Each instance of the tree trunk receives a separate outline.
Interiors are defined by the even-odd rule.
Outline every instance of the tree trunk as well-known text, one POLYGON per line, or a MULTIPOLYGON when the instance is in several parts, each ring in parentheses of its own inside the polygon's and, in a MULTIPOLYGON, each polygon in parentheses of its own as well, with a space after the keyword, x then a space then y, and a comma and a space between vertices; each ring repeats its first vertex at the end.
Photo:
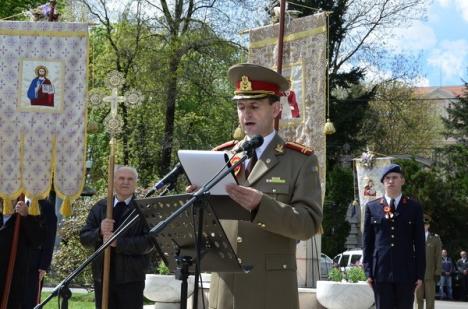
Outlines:
POLYGON ((177 70, 180 63, 180 58, 175 51, 170 59, 169 68, 169 76, 167 81, 166 94, 166 116, 164 133, 164 137, 162 147, 162 152, 161 159, 159 167, 159 171, 161 176, 165 175, 170 169, 171 161, 171 156, 173 145, 174 124, 175 120, 175 114, 177 91, 177 70))

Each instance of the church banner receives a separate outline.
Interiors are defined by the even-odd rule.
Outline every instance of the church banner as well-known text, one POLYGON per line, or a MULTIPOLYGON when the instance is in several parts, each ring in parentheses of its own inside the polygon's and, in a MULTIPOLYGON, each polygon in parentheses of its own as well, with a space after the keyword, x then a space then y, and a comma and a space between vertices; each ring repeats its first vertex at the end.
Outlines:
MULTIPOLYGON (((313 149, 319 161, 320 175, 323 197, 325 192, 325 180, 326 138, 323 132, 326 115, 326 80, 327 18, 325 13, 321 13, 296 19, 292 19, 287 16, 285 22, 282 74, 290 81, 290 90, 285 92, 281 98, 282 111, 279 126, 280 135, 287 141, 293 141, 301 143, 313 149)), ((279 23, 268 26, 250 30, 249 62, 262 65, 275 70, 278 56, 278 45, 279 23)), ((300 243, 297 248, 298 282, 300 286, 312 287, 318 278, 319 272, 317 259, 320 245, 320 237, 314 237, 313 240, 300 243), (316 242, 313 246, 312 241, 316 242)))
POLYGON ((70 214, 70 202, 79 197, 84 183, 86 152, 86 116, 88 61, 88 25, 76 23, 32 22, 0 21, 0 196, 4 202, 4 213, 12 213, 11 201, 23 193, 33 201, 29 211, 33 214, 38 214, 37 200, 47 197, 53 185, 56 194, 64 200, 62 211, 65 215, 70 214))

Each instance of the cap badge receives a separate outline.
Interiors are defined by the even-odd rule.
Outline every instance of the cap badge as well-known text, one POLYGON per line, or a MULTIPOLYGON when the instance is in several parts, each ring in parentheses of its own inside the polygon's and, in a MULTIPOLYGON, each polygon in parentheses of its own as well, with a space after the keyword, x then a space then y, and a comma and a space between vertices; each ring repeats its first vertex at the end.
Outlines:
POLYGON ((252 91, 252 85, 247 76, 243 75, 240 82, 239 89, 241 91, 252 91))

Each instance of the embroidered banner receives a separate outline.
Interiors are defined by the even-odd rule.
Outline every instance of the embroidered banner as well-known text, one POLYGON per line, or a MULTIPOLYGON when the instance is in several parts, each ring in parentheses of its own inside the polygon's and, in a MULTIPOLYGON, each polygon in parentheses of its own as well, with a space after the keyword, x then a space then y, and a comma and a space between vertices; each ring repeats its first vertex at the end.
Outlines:
POLYGON ((48 196, 52 183, 57 195, 65 200, 62 211, 65 215, 70 213, 69 205, 71 201, 80 195, 84 182, 86 151, 86 119, 88 44, 88 24, 44 22, 0 22, 0 197, 4 199, 4 213, 12 212, 11 205, 7 201, 17 198, 22 192, 32 199, 31 213, 38 213, 37 200, 48 196))
MULTIPOLYGON (((326 15, 322 13, 295 19, 286 18, 284 38, 282 75, 289 79, 291 87, 281 98, 282 112, 279 127, 280 134, 288 141, 293 141, 301 143, 313 149, 319 161, 322 197, 325 193, 326 149, 326 136, 322 133, 325 122, 326 112, 326 54, 327 42, 326 15)), ((277 61, 279 24, 250 30, 249 62, 262 65, 275 70, 277 61)), ((300 287, 313 287, 319 276, 317 254, 320 250, 320 236, 310 240, 300 242, 297 247, 298 283, 300 287)))

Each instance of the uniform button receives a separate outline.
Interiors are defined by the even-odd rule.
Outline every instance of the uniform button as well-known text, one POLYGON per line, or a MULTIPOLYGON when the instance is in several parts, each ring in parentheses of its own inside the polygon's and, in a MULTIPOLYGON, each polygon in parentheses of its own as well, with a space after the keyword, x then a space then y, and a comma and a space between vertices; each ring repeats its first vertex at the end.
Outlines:
POLYGON ((394 238, 394 235, 391 235, 391 238, 394 238))
POLYGON ((259 228, 260 226, 261 228, 263 223, 262 222, 258 222, 257 226, 258 224, 259 228))
POLYGON ((394 230, 395 229, 392 225, 391 229, 394 230))
POLYGON ((262 228, 266 228, 266 225, 264 224, 262 224, 262 228))
POLYGON ((392 242, 391 247, 394 247, 394 244, 392 242))
POLYGON ((237 243, 242 243, 243 241, 242 237, 238 236, 240 237, 237 237, 237 243))
POLYGON ((238 258, 239 265, 240 264, 242 264, 242 262, 241 258, 238 258))
POLYGON ((283 269, 287 269, 287 265, 285 264, 282 265, 283 269))

